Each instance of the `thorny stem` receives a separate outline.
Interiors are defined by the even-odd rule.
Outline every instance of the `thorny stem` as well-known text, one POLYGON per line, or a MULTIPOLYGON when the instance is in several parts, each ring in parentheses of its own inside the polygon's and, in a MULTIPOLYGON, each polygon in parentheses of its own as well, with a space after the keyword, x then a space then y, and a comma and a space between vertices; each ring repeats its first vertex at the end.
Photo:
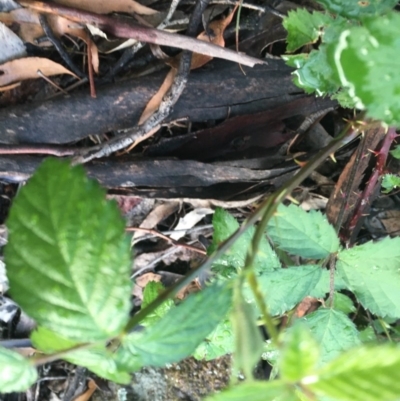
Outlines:
MULTIPOLYGON (((359 128, 349 124, 338 137, 314 156, 304 167, 281 188, 265 200, 257 210, 244 222, 242 226, 225 241, 220 246, 207 260, 180 280, 173 286, 166 290, 150 304, 131 318, 125 328, 125 333, 130 331, 144 319, 147 315, 151 313, 167 300, 171 298, 181 289, 188 284, 200 274, 210 268, 213 262, 222 256, 243 233, 257 222, 261 217, 262 220, 256 231, 252 241, 250 250, 246 258, 246 265, 248 270, 251 271, 254 264, 255 257, 260 241, 264 234, 264 229, 268 221, 273 215, 280 202, 288 195, 306 178, 310 175, 313 170, 325 160, 328 156, 356 138, 359 134, 359 128)), ((250 279, 249 283, 257 301, 259 292, 257 280, 254 280, 255 276, 250 273, 250 279)), ((261 311, 264 311, 263 316, 265 324, 271 320, 270 316, 266 311, 265 303, 261 300, 261 311)), ((277 337, 274 330, 267 327, 269 335, 277 342, 277 337)))
MULTIPOLYGON (((360 198, 359 202, 347 229, 347 233, 352 233, 354 230, 358 222, 362 217, 365 213, 366 209, 369 205, 373 194, 377 188, 383 175, 387 157, 392 143, 397 136, 396 130, 394 127, 390 127, 387 132, 382 144, 381 148, 377 154, 376 165, 370 178, 360 198)), ((353 236, 348 234, 349 242, 352 242, 353 236)))

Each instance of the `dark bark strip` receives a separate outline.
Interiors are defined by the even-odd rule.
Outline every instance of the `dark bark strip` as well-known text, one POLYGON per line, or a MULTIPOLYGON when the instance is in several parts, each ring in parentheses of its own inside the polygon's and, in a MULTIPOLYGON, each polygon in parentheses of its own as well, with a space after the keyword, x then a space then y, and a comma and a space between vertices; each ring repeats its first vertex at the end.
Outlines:
MULTIPOLYGON (((146 104, 157 90, 162 82, 165 72, 159 74, 108 85, 97 90, 97 99, 92 99, 87 90, 41 103, 34 103, 0 110, 0 143, 7 144, 29 143, 52 144, 66 144, 92 135, 101 134, 112 130, 125 129, 135 126, 146 104)), ((246 72, 245 76, 237 65, 221 61, 216 61, 198 71, 193 71, 185 89, 170 116, 171 119, 188 117, 193 121, 201 121, 213 119, 224 119, 238 115, 260 112, 290 102, 293 98, 305 96, 291 82, 291 69, 287 67, 279 60, 270 60, 268 66, 243 67, 246 72)))

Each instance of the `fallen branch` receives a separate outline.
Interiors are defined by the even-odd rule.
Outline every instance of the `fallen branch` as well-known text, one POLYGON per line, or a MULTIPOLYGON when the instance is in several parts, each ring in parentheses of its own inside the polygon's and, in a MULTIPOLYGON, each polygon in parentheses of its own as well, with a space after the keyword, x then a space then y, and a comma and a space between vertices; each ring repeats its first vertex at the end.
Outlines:
POLYGON ((252 57, 206 42, 175 33, 171 33, 156 29, 138 25, 128 20, 117 17, 112 17, 88 12, 50 2, 29 1, 23 0, 18 3, 29 8, 40 12, 58 15, 79 23, 94 25, 100 29, 119 38, 134 39, 144 42, 165 46, 174 47, 214 57, 228 60, 252 67, 256 64, 266 64, 266 61, 252 57))

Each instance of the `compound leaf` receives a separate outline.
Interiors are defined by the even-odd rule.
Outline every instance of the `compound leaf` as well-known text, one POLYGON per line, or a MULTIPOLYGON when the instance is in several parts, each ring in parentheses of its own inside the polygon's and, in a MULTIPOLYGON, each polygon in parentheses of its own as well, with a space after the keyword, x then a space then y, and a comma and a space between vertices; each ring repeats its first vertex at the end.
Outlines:
POLYGON ((391 10, 397 4, 397 0, 370 0, 366 1, 352 0, 316 0, 320 3, 328 10, 335 14, 337 14, 347 18, 351 18, 358 19, 364 16, 371 15, 376 15, 385 13, 391 10))
POLYGON ((131 380, 131 376, 124 365, 120 364, 114 353, 105 348, 105 346, 92 346, 91 348, 76 350, 68 353, 63 358, 73 364, 85 367, 97 375, 105 379, 122 384, 128 384, 131 380))
MULTIPOLYGON (((249 227, 223 256, 213 263, 212 269, 217 273, 226 276, 234 275, 240 269, 244 267, 246 255, 255 231, 253 227, 249 227)), ((228 238, 239 228, 239 224, 236 219, 222 208, 217 208, 214 214, 213 223, 214 231, 213 242, 208 251, 210 255, 219 245, 228 238)), ((254 266, 257 272, 271 271, 281 266, 278 258, 272 249, 266 238, 262 238, 255 259, 254 266)))
POLYGON ((218 325, 197 348, 193 355, 196 359, 203 360, 211 360, 219 357, 225 355, 234 351, 234 339, 231 321, 227 319, 218 324, 218 325))
MULTIPOLYGON (((143 301, 141 305, 141 309, 143 309, 147 306, 159 296, 165 289, 161 282, 149 281, 146 285, 143 292, 143 301)), ((152 312, 145 317, 141 322, 141 325, 148 326, 152 325, 167 313, 169 309, 174 306, 174 302, 170 299, 166 301, 152 312)))
POLYGON ((4 348, 0 346, 0 385, 1 393, 20 392, 27 390, 37 379, 37 372, 35 367, 25 358, 21 355, 17 353, 4 348))
POLYGON ((276 380, 268 382, 262 381, 245 382, 229 388, 218 394, 206 398, 205 401, 241 401, 245 400, 260 401, 271 401, 275 399, 279 396, 285 394, 287 390, 285 384, 280 381, 276 380))
POLYGON ((263 274, 257 278, 261 292, 264 296, 264 299, 272 316, 281 315, 294 307, 305 297, 309 295, 319 281, 323 270, 319 266, 313 265, 304 265, 306 266, 291 267, 277 270, 273 272, 263 274))
POLYGON ((280 360, 280 372, 283 379, 287 381, 296 382, 308 375, 314 372, 320 357, 320 350, 319 346, 310 333, 309 329, 305 326, 301 324, 295 324, 286 334, 283 348, 280 360))
POLYGON ((302 384, 317 394, 345 401, 383 401, 398 400, 400 392, 400 348, 389 344, 375 346, 366 346, 348 351, 326 365, 322 369, 317 375, 304 378, 302 384))
POLYGON ((119 350, 119 357, 122 365, 127 365, 131 371, 138 369, 144 366, 160 366, 178 361, 192 354, 198 346, 226 316, 232 304, 232 291, 225 285, 215 283, 200 292, 190 296, 178 306, 170 309, 162 318, 142 332, 129 334, 123 340, 123 345, 119 350))
POLYGON ((312 313, 301 319, 310 329, 311 333, 321 348, 321 356, 323 363, 331 360, 337 356, 343 351, 360 344, 358 332, 354 324, 344 313, 331 309, 320 309, 312 313))
POLYGON ((267 228, 267 233, 276 244, 282 249, 290 253, 301 256, 305 258, 318 259, 327 257, 330 254, 336 252, 339 248, 339 241, 334 229, 328 222, 326 217, 319 212, 314 210, 307 212, 294 205, 285 206, 281 204, 278 208, 276 214, 269 222, 267 228))
POLYGON ((400 79, 398 73, 400 62, 398 55, 400 51, 400 43, 397 39, 400 35, 400 15, 393 12, 378 18, 374 17, 366 17, 362 19, 363 25, 344 30, 340 35, 337 42, 330 45, 328 51, 328 58, 330 63, 335 70, 342 86, 348 88, 348 92, 358 108, 367 110, 367 114, 372 118, 383 121, 390 125, 400 126, 400 79))
POLYGON ((315 12, 311 13, 304 9, 300 9, 289 11, 288 16, 284 18, 283 25, 288 32, 287 41, 287 51, 292 52, 307 44, 315 43, 323 33, 323 27, 333 21, 332 17, 326 14, 319 12, 315 12))
POLYGON ((399 271, 400 261, 400 238, 386 238, 377 242, 369 242, 338 253, 337 271, 346 283, 348 288, 355 294, 362 305, 378 316, 385 317, 400 318, 400 275, 399 271))
POLYGON ((71 168, 67 162, 49 159, 44 162, 15 199, 7 224, 9 229, 9 242, 5 250, 11 293, 23 310, 36 320, 38 324, 67 338, 84 342, 109 338, 121 332, 128 319, 130 307, 129 297, 131 288, 129 277, 130 265, 130 245, 124 231, 124 223, 115 204, 105 200, 105 192, 95 181, 87 179, 81 166, 71 168))
MULTIPOLYGON (((314 288, 310 291, 309 296, 317 298, 324 298, 326 294, 330 291, 330 271, 326 269, 320 269, 322 270, 320 278, 318 282, 314 288)), ((337 291, 347 289, 347 285, 339 274, 335 270, 334 281, 334 289, 337 291)))

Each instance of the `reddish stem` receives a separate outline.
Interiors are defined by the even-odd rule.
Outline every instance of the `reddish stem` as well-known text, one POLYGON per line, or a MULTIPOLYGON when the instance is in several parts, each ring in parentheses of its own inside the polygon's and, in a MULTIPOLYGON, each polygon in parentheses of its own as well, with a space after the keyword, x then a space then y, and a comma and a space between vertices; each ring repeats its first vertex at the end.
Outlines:
POLYGON ((361 217, 366 214, 367 206, 369 206, 369 202, 380 183, 383 175, 387 157, 394 139, 398 136, 394 127, 390 127, 383 141, 381 148, 376 154, 376 165, 370 178, 362 194, 352 217, 346 231, 348 232, 347 238, 350 238, 350 233, 352 233, 361 217))

